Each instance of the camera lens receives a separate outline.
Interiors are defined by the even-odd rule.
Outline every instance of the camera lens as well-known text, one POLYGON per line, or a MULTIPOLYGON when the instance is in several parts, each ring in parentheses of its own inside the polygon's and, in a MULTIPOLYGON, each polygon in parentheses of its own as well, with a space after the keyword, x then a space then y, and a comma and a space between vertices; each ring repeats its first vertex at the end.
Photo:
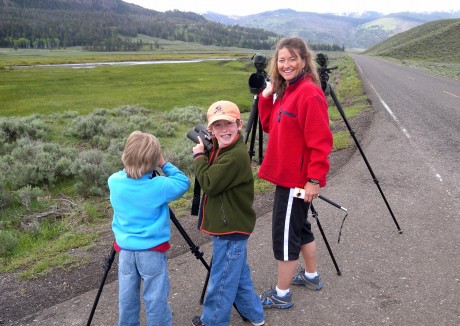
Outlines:
POLYGON ((328 58, 327 54, 319 53, 316 56, 316 62, 322 67, 327 67, 328 63, 328 58))
POLYGON ((251 93, 255 94, 259 94, 265 87, 266 85, 266 81, 265 77, 261 74, 253 73, 250 77, 248 83, 251 93))

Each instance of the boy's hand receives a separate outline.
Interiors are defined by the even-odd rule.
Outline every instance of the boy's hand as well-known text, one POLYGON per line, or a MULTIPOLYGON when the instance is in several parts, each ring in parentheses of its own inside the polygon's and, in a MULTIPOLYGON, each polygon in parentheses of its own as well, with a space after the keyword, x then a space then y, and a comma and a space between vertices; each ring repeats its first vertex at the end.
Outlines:
POLYGON ((165 163, 165 160, 162 154, 160 154, 160 159, 158 165, 159 168, 162 168, 165 163))
POLYGON ((192 148, 194 154, 200 153, 204 153, 205 152, 204 147, 203 141, 202 140, 200 136, 197 136, 197 137, 199 141, 199 143, 192 148))

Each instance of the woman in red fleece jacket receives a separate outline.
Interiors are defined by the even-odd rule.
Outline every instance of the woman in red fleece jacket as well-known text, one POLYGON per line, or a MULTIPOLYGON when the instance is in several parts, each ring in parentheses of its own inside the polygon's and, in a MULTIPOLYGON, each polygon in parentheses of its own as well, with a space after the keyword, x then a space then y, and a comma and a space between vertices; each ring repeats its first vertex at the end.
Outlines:
POLYGON ((316 265, 316 244, 307 215, 309 206, 304 203, 309 203, 318 196, 319 187, 325 187, 327 174, 330 166, 328 156, 332 150, 333 139, 329 124, 327 100, 320 86, 320 82, 314 61, 314 55, 303 40, 297 37, 280 39, 271 62, 270 71, 271 80, 259 97, 258 108, 263 131, 270 134, 264 159, 259 171, 259 177, 276 184, 273 212, 272 235, 274 256, 278 263, 278 285, 262 294, 261 298, 264 308, 289 308, 294 304, 289 290, 290 284, 303 285, 312 290, 320 290, 322 285, 316 265), (305 188, 305 201, 294 197, 294 187, 305 188), (305 269, 301 268, 296 272, 300 252, 305 262, 305 269))

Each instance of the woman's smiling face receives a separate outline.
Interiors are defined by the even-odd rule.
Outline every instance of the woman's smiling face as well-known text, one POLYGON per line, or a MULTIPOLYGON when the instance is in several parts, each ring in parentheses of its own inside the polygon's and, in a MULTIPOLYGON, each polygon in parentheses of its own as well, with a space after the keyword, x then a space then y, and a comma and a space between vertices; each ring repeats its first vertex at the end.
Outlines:
POLYGON ((286 81, 290 82, 295 78, 300 75, 306 64, 305 60, 301 58, 297 49, 294 49, 292 54, 287 48, 283 48, 278 51, 278 57, 277 64, 278 70, 280 74, 286 81))

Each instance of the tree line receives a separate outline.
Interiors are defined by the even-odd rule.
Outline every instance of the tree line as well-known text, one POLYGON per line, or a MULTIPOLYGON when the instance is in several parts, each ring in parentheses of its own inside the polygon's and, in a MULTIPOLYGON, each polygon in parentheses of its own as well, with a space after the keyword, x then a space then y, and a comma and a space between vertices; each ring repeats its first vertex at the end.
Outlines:
MULTIPOLYGON (((118 0, 101 0, 89 2, 81 0, 66 1, 60 0, 12 0, 8 2, 0 1, 0 47, 45 49, 64 48, 76 46, 80 46, 89 51, 137 51, 146 46, 150 49, 156 48, 155 44, 144 43, 136 38, 139 34, 172 41, 194 42, 199 44, 226 47, 238 47, 259 50, 269 50, 273 48, 281 35, 258 28, 249 28, 236 25, 230 26, 210 21, 200 15, 190 12, 183 12, 176 10, 163 13, 134 6, 118 0)), ((339 46, 327 44, 315 43, 315 47, 321 50, 340 50, 339 46)))
MULTIPOLYGON (((31 48, 49 49, 76 46, 81 46, 91 50, 104 51, 137 50, 140 45, 137 40, 130 41, 139 34, 174 41, 194 42, 205 45, 228 46, 233 46, 256 49, 271 49, 279 35, 261 29, 236 26, 228 26, 208 21, 202 16, 190 12, 170 11, 165 13, 148 10, 137 12, 120 12, 112 10, 96 10, 89 8, 55 9, 26 7, 29 3, 18 6, 7 6, 0 0, 0 47, 31 48)), ((43 4, 48 0, 42 0, 43 4)))

